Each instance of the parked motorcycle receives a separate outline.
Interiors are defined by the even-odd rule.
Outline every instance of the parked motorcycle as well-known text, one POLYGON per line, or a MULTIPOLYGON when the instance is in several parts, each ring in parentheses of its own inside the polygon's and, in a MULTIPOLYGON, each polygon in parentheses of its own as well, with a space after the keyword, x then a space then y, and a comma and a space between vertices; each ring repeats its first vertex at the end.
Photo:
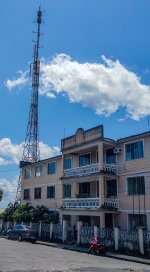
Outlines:
POLYGON ((95 254, 106 255, 106 253, 109 249, 109 247, 101 242, 100 238, 98 237, 94 237, 91 241, 89 248, 89 251, 87 252, 95 254))

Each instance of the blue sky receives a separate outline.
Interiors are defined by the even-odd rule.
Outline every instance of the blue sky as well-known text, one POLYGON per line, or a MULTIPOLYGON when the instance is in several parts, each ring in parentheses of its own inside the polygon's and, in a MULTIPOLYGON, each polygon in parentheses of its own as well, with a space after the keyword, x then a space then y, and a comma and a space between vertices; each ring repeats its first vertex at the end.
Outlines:
POLYGON ((33 55, 33 43, 34 37, 33 30, 36 30, 36 26, 33 22, 36 18, 36 13, 40 4, 45 11, 43 15, 45 23, 40 27, 44 34, 41 38, 40 56, 42 60, 41 67, 39 106, 39 126, 42 158, 53 156, 59 152, 61 138, 74 134, 78 126, 87 129, 102 124, 104 125, 104 133, 106 137, 117 139, 125 136, 143 132, 148 130, 148 117, 150 113, 150 34, 149 26, 150 22, 149 12, 150 8, 150 0, 45 0, 41 1, 35 0, 1 0, 0 19, 0 31, 1 35, 0 52, 1 67, 0 80, 0 120, 1 124, 0 137, 0 184, 4 189, 4 197, 0 207, 4 207, 14 198, 19 171, 18 164, 22 154, 21 146, 25 138, 30 102, 31 81, 28 71, 33 55))

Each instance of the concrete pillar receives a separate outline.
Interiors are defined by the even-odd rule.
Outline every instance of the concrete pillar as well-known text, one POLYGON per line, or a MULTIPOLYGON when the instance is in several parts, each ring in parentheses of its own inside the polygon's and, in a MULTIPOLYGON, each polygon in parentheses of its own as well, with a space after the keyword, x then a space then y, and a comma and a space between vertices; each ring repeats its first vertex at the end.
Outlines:
POLYGON ((7 230, 9 227, 9 221, 7 221, 6 226, 7 230))
POLYGON ((39 238, 41 238, 41 231, 42 223, 40 221, 39 226, 39 238))
POLYGON ((78 186, 80 186, 76 183, 72 183, 71 185, 72 189, 71 196, 72 198, 76 198, 78 194, 78 186))
POLYGON ((105 228, 105 213, 100 213, 100 226, 101 228, 105 228))
POLYGON ((64 154, 62 153, 61 167, 62 175, 63 177, 64 173, 64 154))
POLYGON ((30 228, 32 228, 32 222, 30 222, 30 228))
POLYGON ((81 231, 82 223, 83 222, 79 221, 77 223, 77 244, 80 244, 81 240, 81 231))
POLYGON ((94 238, 97 238, 98 236, 98 227, 96 226, 94 226, 94 238))
POLYGON ((104 188, 105 190, 104 185, 104 178, 105 177, 101 176, 99 178, 99 206, 102 207, 100 206, 104 205, 104 201, 105 197, 104 198, 105 192, 104 188))
POLYGON ((14 228, 16 224, 16 221, 14 221, 14 228))
POLYGON ((0 230, 2 230, 3 222, 2 218, 0 221, 0 230))
POLYGON ((60 224, 62 225, 63 223, 63 216, 61 212, 59 215, 60 224))
POLYGON ((143 254, 144 254, 144 237, 143 228, 139 228, 138 230, 139 236, 139 243, 140 253, 143 254))
POLYGON ((53 229, 53 223, 50 223, 50 241, 52 239, 53 229))
POLYGON ((66 240, 67 236, 67 221, 65 220, 63 220, 63 242, 66 240))
POLYGON ((118 251, 119 247, 119 231, 120 231, 118 227, 116 227, 114 228, 114 232, 115 246, 115 250, 118 251))
POLYGON ((103 163, 103 144, 101 141, 98 145, 98 163, 103 163))

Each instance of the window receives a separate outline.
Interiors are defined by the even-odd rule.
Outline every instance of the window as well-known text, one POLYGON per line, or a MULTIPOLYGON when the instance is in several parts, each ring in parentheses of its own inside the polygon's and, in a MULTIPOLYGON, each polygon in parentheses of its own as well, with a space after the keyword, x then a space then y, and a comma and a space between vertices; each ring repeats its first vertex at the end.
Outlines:
POLYGON ((71 184, 68 184, 63 186, 64 194, 64 198, 71 198, 71 184))
POLYGON ((106 197, 110 197, 117 196, 117 182, 114 178, 114 180, 106 180, 106 197))
POLYGON ((35 177, 39 177, 42 176, 43 168, 43 166, 41 165, 37 166, 36 165, 35 172, 35 177))
POLYGON ((35 188, 34 197, 36 199, 41 199, 41 188, 35 188))
POLYGON ((31 177, 31 168, 26 168, 24 171, 24 179, 30 179, 31 177))
POLYGON ((90 183, 89 182, 85 182, 83 183, 79 183, 79 197, 82 197, 80 198, 85 197, 91 196, 90 195, 90 183))
POLYGON ((71 169, 72 167, 72 158, 70 157, 66 157, 64 163, 64 169, 71 169))
POLYGON ((79 158, 79 164, 80 168, 82 166, 90 165, 90 154, 83 154, 85 155, 80 155, 79 158))
POLYGON ((142 227, 146 228, 147 226, 147 219, 146 215, 142 214, 130 214, 128 215, 129 229, 133 230, 135 229, 139 229, 137 228, 142 227))
POLYGON ((29 200, 30 196, 30 190, 28 189, 24 189, 24 200, 29 200))
POLYGON ((48 186, 47 189, 47 198, 55 198, 55 186, 48 186))
POLYGON ((136 159, 143 158, 144 154, 143 149, 143 141, 141 140, 139 141, 138 141, 131 143, 125 145, 125 156, 127 161, 130 160, 136 159))
POLYGON ((131 177, 127 178, 127 183, 128 195, 144 195, 145 193, 145 180, 143 176, 139 176, 141 177, 131 177))
POLYGON ((55 174, 56 172, 56 162, 52 162, 48 163, 48 174, 55 174))
POLYGON ((114 154, 114 148, 109 148, 111 149, 106 149, 106 162, 107 164, 111 164, 116 163, 116 154, 114 154))

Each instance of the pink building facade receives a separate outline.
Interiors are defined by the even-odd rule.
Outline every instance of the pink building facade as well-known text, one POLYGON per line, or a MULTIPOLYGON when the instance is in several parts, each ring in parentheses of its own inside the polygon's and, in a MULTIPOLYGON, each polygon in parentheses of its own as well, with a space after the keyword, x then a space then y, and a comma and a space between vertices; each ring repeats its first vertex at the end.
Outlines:
POLYGON ((62 155, 35 163, 22 168, 23 178, 22 182, 21 199, 22 203, 30 203, 34 206, 39 205, 44 205, 53 211, 58 211, 60 215, 60 220, 67 220, 69 224, 76 225, 78 221, 82 221, 82 224, 89 226, 95 225, 99 227, 112 228, 116 226, 133 229, 141 225, 145 227, 150 225, 150 202, 149 198, 150 190, 150 134, 149 132, 120 139, 116 141, 104 137, 103 132, 103 126, 98 126, 88 130, 78 129, 74 135, 61 140, 61 149, 62 155))

